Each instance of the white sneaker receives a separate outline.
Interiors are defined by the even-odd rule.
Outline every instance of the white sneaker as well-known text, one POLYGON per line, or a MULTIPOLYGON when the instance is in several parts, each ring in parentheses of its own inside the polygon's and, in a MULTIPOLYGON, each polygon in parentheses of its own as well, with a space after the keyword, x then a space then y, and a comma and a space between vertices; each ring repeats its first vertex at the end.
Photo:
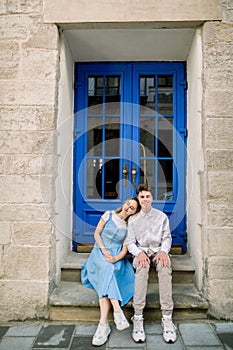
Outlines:
POLYGON ((133 327, 132 336, 133 340, 137 343, 141 343, 145 342, 146 338, 143 325, 143 320, 144 320, 142 315, 138 316, 134 315, 131 319, 133 322, 133 327))
POLYGON ((95 333, 92 340, 92 344, 95 346, 100 346, 104 344, 108 339, 108 337, 111 331, 109 324, 104 325, 100 324, 99 324, 95 333))
POLYGON ((176 328, 172 321, 172 319, 171 315, 163 315, 162 319, 163 335, 164 341, 168 343, 174 343, 176 340, 176 328))
POLYGON ((129 327, 129 324, 122 310, 117 311, 119 312, 115 312, 113 313, 114 317, 114 321, 116 325, 116 328, 121 331, 122 330, 123 330, 129 327))

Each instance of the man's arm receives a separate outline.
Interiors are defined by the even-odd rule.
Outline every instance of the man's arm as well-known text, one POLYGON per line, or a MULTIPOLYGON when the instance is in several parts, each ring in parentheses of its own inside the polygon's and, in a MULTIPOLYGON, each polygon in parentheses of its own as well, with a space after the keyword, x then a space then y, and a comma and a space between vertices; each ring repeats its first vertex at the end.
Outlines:
POLYGON ((161 249, 160 251, 162 251, 168 254, 171 248, 172 239, 170 230, 169 221, 168 217, 166 216, 164 221, 163 223, 162 232, 161 249))
POLYGON ((161 249, 159 253, 158 253, 156 257, 156 261, 157 265, 160 261, 162 264, 162 266, 167 267, 165 266, 169 265, 170 260, 168 254, 170 250, 171 246, 172 239, 170 229, 168 217, 166 215, 165 221, 164 219, 162 230, 162 234, 161 249))

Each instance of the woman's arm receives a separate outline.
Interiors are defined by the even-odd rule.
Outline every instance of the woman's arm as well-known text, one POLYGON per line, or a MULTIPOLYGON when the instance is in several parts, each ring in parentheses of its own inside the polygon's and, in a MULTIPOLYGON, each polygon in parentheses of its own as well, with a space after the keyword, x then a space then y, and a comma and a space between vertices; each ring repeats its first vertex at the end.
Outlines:
POLYGON ((105 221, 101 218, 100 217, 99 223, 97 225, 96 230, 95 228, 94 238, 97 244, 101 250, 103 254, 107 257, 111 256, 110 252, 107 250, 102 241, 101 236, 102 231, 105 225, 105 221))
POLYGON ((111 255, 105 258, 105 260, 109 262, 114 263, 124 258, 127 253, 127 247, 125 242, 124 241, 122 248, 122 250, 115 256, 111 256, 111 255))

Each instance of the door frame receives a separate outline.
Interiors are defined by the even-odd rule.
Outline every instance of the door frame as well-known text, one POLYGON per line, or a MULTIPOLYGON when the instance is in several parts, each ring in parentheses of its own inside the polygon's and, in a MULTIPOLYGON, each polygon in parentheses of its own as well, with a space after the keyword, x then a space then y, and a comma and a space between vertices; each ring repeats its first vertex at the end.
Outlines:
MULTIPOLYGON (((180 240, 172 232, 173 238, 177 239, 177 244, 182 244, 183 254, 186 250, 186 214, 185 210, 186 204, 186 186, 185 182, 186 166, 186 140, 187 136, 186 127, 186 62, 118 62, 106 62, 104 63, 76 63, 75 72, 75 100, 74 109, 76 118, 74 124, 74 140, 81 140, 84 135, 80 135, 80 118, 85 121, 85 117, 83 113, 87 104, 87 95, 81 87, 82 79, 87 80, 86 70, 91 68, 88 74, 96 74, 97 70, 101 70, 101 74, 105 72, 112 75, 119 74, 119 66, 124 73, 129 75, 128 79, 132 79, 132 85, 135 90, 134 94, 131 89, 126 89, 124 102, 129 102, 133 100, 133 104, 137 110, 137 99, 139 86, 136 82, 141 71, 145 74, 157 73, 162 74, 170 73, 174 74, 176 86, 174 90, 174 99, 175 103, 174 108, 174 114, 183 116, 182 120, 178 118, 176 118, 176 142, 174 140, 174 157, 177 161, 177 166, 183 168, 184 172, 179 172, 179 192, 177 195, 180 200, 176 201, 179 204, 176 206, 160 201, 153 202, 156 208, 169 212, 173 206, 176 210, 173 210, 171 224, 180 222, 176 229, 179 230, 180 240), (183 217, 180 221, 179 213, 182 213, 183 217), (164 68, 169 66, 169 70, 164 68), (179 95, 179 101, 176 99, 179 95), (129 69, 130 65, 133 69, 129 69), (178 154, 183 156, 178 157, 178 154)), ((82 214, 81 209, 77 207, 76 195, 82 196, 82 194, 77 186, 76 160, 81 161, 82 154, 85 154, 85 148, 82 148, 82 144, 77 145, 75 141, 74 148, 74 196, 73 200, 75 213, 78 217, 82 214), (78 149, 82 149, 83 153, 78 152, 78 149)), ((133 138, 134 139, 140 128, 136 125, 133 138)), ((104 210, 100 200, 99 209, 99 214, 104 210)), ((75 217, 74 220, 74 234, 78 223, 75 217)), ((115 203, 120 203, 120 201, 115 201, 115 203)), ((134 109, 133 113, 138 112, 134 109)), ((137 183, 139 179, 137 176, 137 183)))

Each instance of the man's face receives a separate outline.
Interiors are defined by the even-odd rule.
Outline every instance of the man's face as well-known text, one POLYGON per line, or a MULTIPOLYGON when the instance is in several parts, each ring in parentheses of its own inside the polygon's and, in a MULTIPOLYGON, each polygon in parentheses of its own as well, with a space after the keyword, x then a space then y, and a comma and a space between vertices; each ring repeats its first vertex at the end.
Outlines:
POLYGON ((140 191, 138 195, 138 199, 140 203, 141 207, 143 211, 146 210, 151 209, 152 205, 152 201, 153 199, 152 195, 150 191, 140 191))

